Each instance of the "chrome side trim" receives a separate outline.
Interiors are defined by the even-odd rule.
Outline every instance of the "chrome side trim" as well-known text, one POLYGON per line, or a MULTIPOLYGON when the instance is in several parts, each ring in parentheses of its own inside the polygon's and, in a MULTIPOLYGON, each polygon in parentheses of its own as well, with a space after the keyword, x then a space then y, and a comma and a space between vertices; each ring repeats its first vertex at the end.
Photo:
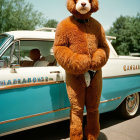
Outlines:
POLYGON ((4 124, 12 122, 21 120, 30 118, 39 116, 46 115, 51 113, 55 113, 56 112, 66 110, 71 108, 69 107, 64 108, 60 109, 47 112, 40 113, 36 114, 23 117, 13 119, 0 122, 0 124, 4 124))
POLYGON ((131 74, 121 75, 113 76, 103 77, 103 79, 109 79, 110 77, 110 79, 114 78, 118 78, 131 76, 135 76, 139 75, 140 77, 140 73, 134 73, 136 74, 131 74))
POLYGON ((117 98, 107 100, 101 101, 100 100, 100 104, 109 102, 121 99, 121 97, 117 97, 117 98))
MULTIPOLYGON (((46 115, 51 113, 55 113, 56 112, 66 110, 71 108, 69 107, 64 108, 60 109, 47 112, 40 113, 36 114, 23 117, 13 119, 0 122, 0 124, 4 124, 12 122, 21 120, 30 118, 39 116, 46 115)), ((121 97, 117 97, 117 98, 107 100, 101 101, 100 100, 100 104, 105 103, 116 100, 121 99, 121 97)))
POLYGON ((27 130, 39 127, 51 124, 63 121, 67 120, 71 117, 65 117, 65 118, 52 121, 39 124, 27 127, 15 130, 3 133, 0 134, 0 137, 4 136, 15 133, 27 130))

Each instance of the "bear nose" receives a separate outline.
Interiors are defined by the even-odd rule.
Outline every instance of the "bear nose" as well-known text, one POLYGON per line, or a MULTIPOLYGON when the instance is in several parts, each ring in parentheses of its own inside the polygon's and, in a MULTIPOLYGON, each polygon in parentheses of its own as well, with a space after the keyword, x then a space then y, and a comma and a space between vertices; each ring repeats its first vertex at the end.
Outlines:
POLYGON ((87 5, 85 4, 87 3, 83 2, 80 4, 84 7, 87 5))

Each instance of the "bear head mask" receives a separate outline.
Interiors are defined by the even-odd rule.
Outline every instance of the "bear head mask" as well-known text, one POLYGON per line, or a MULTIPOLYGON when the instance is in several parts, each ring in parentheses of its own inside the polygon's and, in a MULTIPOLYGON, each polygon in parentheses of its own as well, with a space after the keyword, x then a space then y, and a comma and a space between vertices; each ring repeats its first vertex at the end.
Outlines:
POLYGON ((99 8, 98 4, 98 0, 67 0, 67 8, 70 12, 71 13, 77 18, 80 19, 88 19, 91 15, 92 13, 97 11, 99 8))

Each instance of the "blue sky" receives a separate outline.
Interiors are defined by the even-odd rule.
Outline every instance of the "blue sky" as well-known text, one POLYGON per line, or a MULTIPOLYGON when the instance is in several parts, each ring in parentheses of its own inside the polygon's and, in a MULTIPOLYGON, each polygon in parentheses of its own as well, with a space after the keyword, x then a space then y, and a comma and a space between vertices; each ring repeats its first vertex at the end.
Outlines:
MULTIPOLYGON (((116 19, 118 17, 121 15, 137 16, 135 15, 139 12, 140 14, 140 0, 99 0, 99 8, 100 8, 98 12, 92 14, 92 18, 93 17, 99 21, 103 26, 105 29, 105 30, 112 26, 112 24, 116 19)), ((34 5, 34 9, 39 11, 42 12, 47 19, 55 19, 59 22, 68 16, 72 15, 67 11, 66 6, 66 1, 68 0, 26 0, 26 1, 31 3, 34 5)))

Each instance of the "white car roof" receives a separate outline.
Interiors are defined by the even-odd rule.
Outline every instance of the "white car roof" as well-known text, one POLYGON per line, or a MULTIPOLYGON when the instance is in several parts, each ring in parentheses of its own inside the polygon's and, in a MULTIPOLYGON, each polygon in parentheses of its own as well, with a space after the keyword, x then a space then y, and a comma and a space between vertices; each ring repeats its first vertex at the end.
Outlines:
POLYGON ((5 33, 7 33, 14 36, 14 40, 23 39, 38 39, 41 40, 39 39, 43 40, 41 39, 45 40, 49 40, 47 39, 52 40, 54 40, 55 36, 55 32, 51 32, 39 31, 12 31, 8 32, 5 33))
MULTIPOLYGON (((55 32, 38 31, 13 31, 9 32, 6 32, 9 34, 14 36, 14 40, 19 40, 17 39, 24 40, 54 40, 55 38, 55 32)), ((110 52, 111 50, 110 56, 111 58, 118 57, 118 56, 109 40, 107 39, 111 39, 113 37, 106 36, 107 40, 110 47, 110 52)))

